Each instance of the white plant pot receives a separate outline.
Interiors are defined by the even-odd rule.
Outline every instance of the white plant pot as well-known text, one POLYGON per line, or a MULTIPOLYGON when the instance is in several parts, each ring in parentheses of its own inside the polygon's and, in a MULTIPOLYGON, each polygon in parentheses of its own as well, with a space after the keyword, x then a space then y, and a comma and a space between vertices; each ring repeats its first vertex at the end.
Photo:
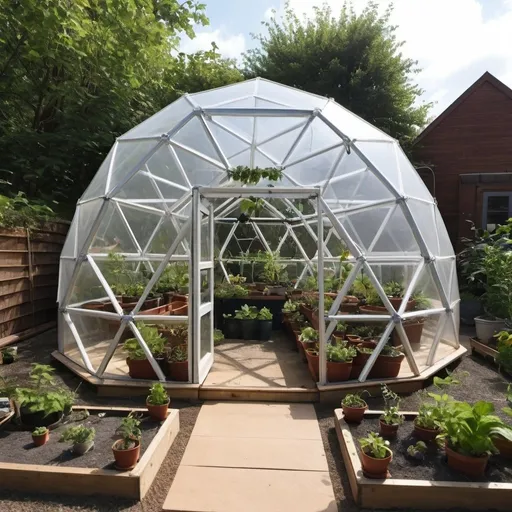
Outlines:
POLYGON ((83 455, 93 448, 94 444, 94 441, 89 441, 89 442, 73 444, 72 450, 75 454, 79 455, 83 455))
POLYGON ((481 343, 488 344, 491 339, 495 333, 502 331, 505 327, 505 320, 488 320, 481 316, 475 317, 476 336, 481 343))

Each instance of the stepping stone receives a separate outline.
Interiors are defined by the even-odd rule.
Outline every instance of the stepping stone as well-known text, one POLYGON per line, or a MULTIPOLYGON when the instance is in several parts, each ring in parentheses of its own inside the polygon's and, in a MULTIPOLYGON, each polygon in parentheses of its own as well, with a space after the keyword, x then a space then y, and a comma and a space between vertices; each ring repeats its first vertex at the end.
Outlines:
POLYGON ((167 512, 318 512, 337 512, 337 507, 330 479, 329 473, 321 471, 296 471, 180 466, 162 509, 167 512))

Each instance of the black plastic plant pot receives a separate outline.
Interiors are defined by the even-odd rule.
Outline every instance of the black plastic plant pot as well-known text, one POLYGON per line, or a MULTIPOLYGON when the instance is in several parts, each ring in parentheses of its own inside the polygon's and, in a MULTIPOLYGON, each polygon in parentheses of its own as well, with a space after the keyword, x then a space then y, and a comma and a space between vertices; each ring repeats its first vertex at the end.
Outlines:
POLYGON ((61 422, 63 416, 63 412, 56 412, 45 415, 44 411, 30 412, 28 408, 20 407, 20 415, 21 423, 26 426, 33 427, 42 426, 51 428, 52 426, 57 425, 61 422))
POLYGON ((258 339, 258 322, 254 318, 250 320, 241 320, 242 336, 244 340, 254 340, 258 339))
POLYGON ((223 332, 226 339, 241 339, 241 320, 233 318, 224 318, 223 323, 223 332))
POLYGON ((272 334, 272 320, 258 320, 259 334, 259 339, 265 341, 271 340, 270 339, 272 334))

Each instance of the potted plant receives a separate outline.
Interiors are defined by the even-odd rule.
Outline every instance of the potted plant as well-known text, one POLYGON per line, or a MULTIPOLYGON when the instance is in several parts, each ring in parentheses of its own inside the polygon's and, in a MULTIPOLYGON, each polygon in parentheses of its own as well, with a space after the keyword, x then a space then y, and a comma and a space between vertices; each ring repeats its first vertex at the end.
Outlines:
POLYGON ((180 262, 173 262, 168 264, 156 284, 155 291, 163 295, 165 303, 169 304, 178 293, 182 294, 179 298, 186 302, 188 290, 189 274, 188 264, 180 262))
POLYGON ((353 361, 353 363, 350 378, 354 379, 358 378, 367 361, 375 349, 376 343, 372 341, 363 341, 356 345, 357 354, 353 361))
POLYGON ((36 427, 32 433, 32 439, 35 447, 39 447, 42 446, 48 442, 49 438, 49 430, 47 427, 41 426, 43 427, 36 427))
MULTIPOLYGON (((404 285, 396 281, 390 281, 385 283, 383 287, 384 291, 388 297, 394 309, 398 311, 402 303, 405 292, 404 285)), ((414 306, 414 299, 409 299, 406 306, 405 311, 410 311, 414 306)))
POLYGON ((17 352, 17 347, 6 347, 0 351, 0 364, 7 365, 11 364, 16 360, 17 352))
POLYGON ((449 405, 442 432, 439 437, 446 442, 445 448, 448 464, 451 468, 472 477, 480 477, 484 474, 490 454, 497 452, 492 439, 498 435, 512 442, 512 430, 503 423, 497 416, 493 415, 494 407, 491 402, 480 401, 472 406, 465 402, 453 402, 449 405))
POLYGON ((379 420, 380 426, 380 432, 381 436, 386 437, 395 437, 397 433, 399 426, 404 423, 404 418, 402 414, 400 414, 398 406, 389 406, 384 409, 384 413, 380 416, 379 420))
POLYGON ((241 336, 241 324, 239 319, 234 317, 233 314, 223 314, 223 320, 224 318, 223 326, 224 332, 227 339, 239 339, 241 336))
POLYGON ((112 446, 112 449, 115 461, 115 467, 120 470, 130 470, 135 467, 140 456, 140 442, 141 436, 140 421, 131 414, 130 415, 122 419, 121 426, 117 429, 116 433, 121 435, 121 439, 116 440, 112 446))
POLYGON ((175 381, 186 382, 189 380, 188 369, 188 352, 187 345, 178 345, 170 349, 167 356, 170 378, 175 381))
POLYGON ((361 394, 354 393, 352 394, 348 394, 342 399, 341 403, 345 421, 348 423, 359 423, 363 420, 364 414, 368 407, 367 403, 361 398, 361 394))
POLYGON ((393 453, 389 447, 389 441, 385 440, 376 433, 370 432, 367 437, 359 439, 359 443, 361 447, 361 461, 364 475, 368 477, 382 479, 387 477, 387 470, 392 458, 393 453))
POLYGON ((328 344, 326 352, 327 364, 327 380, 330 382, 340 382, 348 380, 351 372, 353 358, 358 354, 354 346, 337 344, 336 345, 328 344))
POLYGON ((163 421, 166 419, 170 402, 170 398, 164 387, 161 383, 154 383, 150 389, 150 393, 146 399, 146 404, 150 417, 158 421, 163 421))
POLYGON ((310 372, 315 382, 319 382, 319 353, 318 342, 314 346, 310 346, 307 348, 305 348, 305 352, 306 358, 310 372))
MULTIPOLYGON (((153 379, 157 378, 156 374, 150 362, 147 358, 146 354, 139 343, 136 337, 127 339, 124 343, 123 348, 128 355, 126 362, 128 366, 130 377, 141 379, 153 379)), ((137 327, 149 350, 156 360, 161 364, 163 363, 165 350, 165 340, 159 332, 157 327, 138 322, 137 327)))
POLYGON ((94 445, 94 440, 96 432, 94 428, 89 428, 82 425, 68 427, 63 433, 59 441, 60 442, 72 442, 72 452, 78 455, 83 455, 89 451, 94 445))
POLYGON ((168 343, 166 344, 172 347, 180 345, 187 344, 188 340, 188 324, 184 323, 178 323, 172 325, 168 332, 168 338, 167 336, 168 343))
POLYGON ((289 299, 284 304, 282 310, 282 314, 283 322, 289 321, 290 316, 294 313, 298 311, 298 303, 289 299))
POLYGON ((273 315, 269 309, 264 307, 259 310, 257 316, 257 320, 259 335, 260 340, 268 341, 271 337, 272 333, 272 323, 273 315))
POLYGON ((256 320, 258 312, 256 307, 245 304, 240 309, 235 311, 235 318, 240 320, 241 328, 242 335, 244 340, 253 340, 257 338, 257 325, 256 320))
POLYGON ((428 396, 434 400, 434 402, 423 402, 420 406, 418 413, 418 415, 414 421, 414 435, 419 439, 425 442, 433 442, 441 432, 446 412, 446 407, 453 399, 447 394, 442 394, 428 393, 428 396))
POLYGON ((215 347, 216 346, 222 342, 225 338, 224 333, 219 329, 214 329, 213 337, 214 343, 215 347))
POLYGON ((13 392, 13 397, 19 406, 21 421, 24 425, 34 426, 49 426, 57 423, 61 421, 64 410, 69 402, 69 395, 67 391, 57 386, 54 380, 54 374, 55 370, 52 366, 34 363, 30 372, 29 376, 31 387, 17 387, 13 392))
POLYGON ((383 348, 376 360, 370 374, 371 378, 394 378, 398 376, 400 368, 405 356, 401 351, 389 344, 386 344, 383 348))
POLYGON ((493 336, 497 339, 497 349, 498 353, 496 357, 496 361, 508 374, 512 374, 512 334, 506 331, 502 331, 493 336))
MULTIPOLYGON (((425 321, 425 317, 414 317, 401 322, 410 344, 413 345, 420 345, 425 321)), ((423 311, 429 309, 431 306, 431 301, 421 292, 416 292, 413 296, 413 300, 411 310, 416 311, 423 311)), ((392 340, 394 346, 400 346, 402 343, 400 338, 395 328, 392 340)))
POLYGON ((280 254, 277 250, 276 252, 267 252, 262 254, 263 262, 263 270, 261 277, 270 295, 275 295, 286 296, 286 286, 285 284, 288 280, 288 275, 286 270, 287 266, 279 262, 280 258, 280 254))

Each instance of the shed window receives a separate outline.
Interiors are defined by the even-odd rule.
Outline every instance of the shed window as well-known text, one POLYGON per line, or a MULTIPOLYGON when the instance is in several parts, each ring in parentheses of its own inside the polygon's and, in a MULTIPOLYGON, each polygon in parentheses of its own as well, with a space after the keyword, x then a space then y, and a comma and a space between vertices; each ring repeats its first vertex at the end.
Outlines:
POLYGON ((484 193, 482 226, 490 232, 494 231, 498 224, 505 224, 508 218, 512 217, 512 191, 510 192, 488 192, 484 193))

